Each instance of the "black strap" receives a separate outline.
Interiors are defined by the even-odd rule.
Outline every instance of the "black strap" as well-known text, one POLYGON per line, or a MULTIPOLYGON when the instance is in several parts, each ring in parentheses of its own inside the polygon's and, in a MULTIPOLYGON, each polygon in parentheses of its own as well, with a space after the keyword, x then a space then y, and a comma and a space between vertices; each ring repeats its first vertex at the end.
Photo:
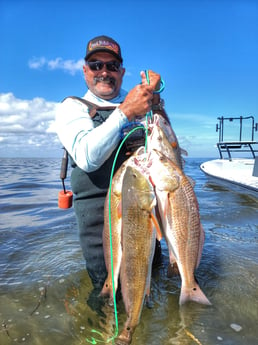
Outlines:
MULTIPOLYGON (((62 101, 62 103, 65 99, 70 98, 77 100, 86 105, 89 109, 89 114, 92 119, 96 114, 98 110, 113 110, 117 107, 115 106, 109 106, 101 107, 89 101, 79 97, 75 96, 68 96, 62 101)), ((63 146, 64 152, 61 165, 60 173, 60 177, 62 181, 64 191, 65 193, 65 186, 64 181, 67 176, 68 162, 68 154, 67 150, 63 146)))
POLYGON ((63 147, 64 151, 64 152, 61 164, 60 174, 60 178, 62 182, 64 193, 66 193, 65 185, 64 180, 65 180, 67 176, 68 160, 68 153, 66 149, 64 148, 63 147))
POLYGON ((105 107, 99 106, 89 101, 79 97, 75 96, 69 96, 64 99, 71 98, 79 101, 87 106, 88 106, 89 110, 89 114, 91 118, 93 118, 98 110, 103 110, 105 111, 112 110, 116 109, 116 106, 103 106, 105 107))

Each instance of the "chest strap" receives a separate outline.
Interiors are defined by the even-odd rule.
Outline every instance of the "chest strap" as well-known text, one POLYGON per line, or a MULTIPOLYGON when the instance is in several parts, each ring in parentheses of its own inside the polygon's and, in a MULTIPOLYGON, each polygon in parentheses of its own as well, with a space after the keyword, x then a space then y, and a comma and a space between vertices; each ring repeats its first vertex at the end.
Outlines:
POLYGON ((99 106, 89 101, 79 97, 75 96, 69 96, 64 99, 71 98, 79 101, 87 106, 88 106, 89 110, 89 114, 92 119, 96 114, 98 110, 105 110, 103 111, 115 110, 116 108, 116 106, 104 106, 106 107, 99 106))

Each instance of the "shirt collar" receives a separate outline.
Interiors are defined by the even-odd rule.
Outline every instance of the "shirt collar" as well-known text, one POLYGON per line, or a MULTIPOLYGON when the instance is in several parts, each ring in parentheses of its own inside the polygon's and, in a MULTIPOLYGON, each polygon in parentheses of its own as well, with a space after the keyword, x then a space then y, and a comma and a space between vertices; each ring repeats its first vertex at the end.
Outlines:
POLYGON ((114 98, 110 100, 105 100, 98 97, 89 90, 86 93, 84 97, 87 100, 97 105, 102 106, 112 106, 120 104, 124 99, 126 97, 127 93, 125 90, 121 89, 119 95, 114 98))

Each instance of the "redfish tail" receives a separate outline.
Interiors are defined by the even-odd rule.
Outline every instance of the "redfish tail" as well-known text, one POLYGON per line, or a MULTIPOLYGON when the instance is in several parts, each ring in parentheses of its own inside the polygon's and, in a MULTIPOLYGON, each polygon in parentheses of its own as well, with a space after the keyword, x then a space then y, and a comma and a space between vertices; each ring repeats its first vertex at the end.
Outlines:
POLYGON ((156 239, 157 237, 158 241, 161 241, 162 237, 162 234, 160 226, 158 221, 156 217, 152 212, 151 215, 152 222, 156 230, 156 239))
POLYGON ((124 328, 121 333, 115 340, 115 345, 130 345, 132 341, 132 337, 134 329, 131 329, 130 327, 126 328, 128 329, 124 328))
POLYGON ((99 295, 102 297, 106 298, 110 299, 109 300, 108 304, 110 305, 114 305, 113 290, 112 284, 107 280, 106 280, 101 291, 99 295))
POLYGON ((211 305, 211 303, 205 295, 197 283, 196 282, 192 288, 190 288, 182 286, 180 295, 179 304, 179 305, 183 305, 184 304, 187 302, 191 301, 206 305, 211 305))
POLYGON ((167 268, 167 277, 169 278, 180 275, 179 269, 177 263, 175 262, 172 263, 170 262, 167 268))

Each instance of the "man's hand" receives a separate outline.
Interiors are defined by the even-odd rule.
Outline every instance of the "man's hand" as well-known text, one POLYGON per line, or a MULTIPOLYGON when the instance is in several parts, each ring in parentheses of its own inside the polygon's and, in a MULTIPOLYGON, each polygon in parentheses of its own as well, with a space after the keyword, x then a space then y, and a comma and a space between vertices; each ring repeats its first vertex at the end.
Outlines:
MULTIPOLYGON (((161 79, 160 75, 150 70, 148 70, 149 81, 149 85, 153 88, 153 91, 156 91, 160 89, 160 83, 161 79)), ((147 85, 148 83, 144 70, 143 72, 142 70, 140 74, 142 79, 142 84, 143 84, 147 85)))
POLYGON ((152 106, 153 90, 153 88, 149 85, 145 85, 141 84, 134 87, 127 95, 124 101, 119 107, 127 117, 129 121, 133 120, 134 117, 144 115, 150 111, 152 106))
POLYGON ((119 107, 127 117, 130 122, 134 117, 144 115, 150 111, 152 106, 153 95, 153 91, 160 89, 160 75, 152 71, 149 71, 149 79, 150 83, 149 85, 145 74, 142 70, 140 74, 141 75, 142 83, 134 87, 127 95, 123 103, 119 107))

